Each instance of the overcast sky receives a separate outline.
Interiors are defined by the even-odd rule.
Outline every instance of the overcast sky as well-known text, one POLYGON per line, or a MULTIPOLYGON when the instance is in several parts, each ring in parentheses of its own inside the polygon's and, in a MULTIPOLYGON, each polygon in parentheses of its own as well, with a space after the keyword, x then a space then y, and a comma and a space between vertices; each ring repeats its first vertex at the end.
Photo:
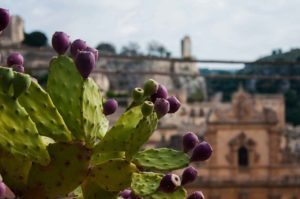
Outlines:
POLYGON ((163 44, 171 51, 173 56, 180 56, 180 39, 185 35, 189 35, 192 40, 192 48, 194 56, 201 59, 221 59, 244 60, 254 60, 262 56, 270 54, 271 50, 275 48, 281 48, 285 51, 300 46, 300 0, 1 0, 0 6, 9 9, 11 13, 20 15, 25 21, 25 29, 27 33, 36 30, 44 31, 50 37, 56 31, 63 31, 68 33, 72 39, 81 38, 93 46, 101 42, 111 42, 119 49, 130 41, 138 42, 145 52, 147 42, 155 40, 163 44))

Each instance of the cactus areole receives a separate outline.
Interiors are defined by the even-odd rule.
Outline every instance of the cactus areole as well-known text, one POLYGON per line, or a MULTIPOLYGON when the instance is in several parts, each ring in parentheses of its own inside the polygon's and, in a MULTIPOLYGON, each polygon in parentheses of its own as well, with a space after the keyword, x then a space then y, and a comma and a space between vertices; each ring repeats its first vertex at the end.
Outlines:
MULTIPOLYGON (((81 40, 74 41, 71 47, 72 58, 65 54, 70 45, 69 36, 62 32, 55 32, 52 39, 52 45, 58 55, 49 62, 49 71, 46 90, 42 87, 28 74, 23 73, 23 56, 18 53, 9 56, 8 61, 9 67, 0 65, 0 177, 0 198, 14 198, 37 199, 51 199, 62 198, 68 195, 73 198, 88 199, 96 198, 113 199, 128 198, 132 199, 153 198, 166 198, 187 199, 187 193, 184 187, 185 183, 193 181, 198 172, 193 168, 187 168, 183 174, 183 184, 179 176, 171 173, 173 170, 182 169, 189 166, 190 161, 206 160, 211 154, 212 150, 208 143, 200 143, 192 137, 186 141, 198 144, 194 149, 193 157, 182 151, 165 148, 157 148, 145 150, 141 150, 156 129, 160 118, 170 113, 176 112, 180 105, 175 98, 169 98, 167 89, 152 79, 147 81, 139 88, 132 91, 131 103, 115 123, 110 125, 106 116, 116 112, 118 105, 114 99, 105 99, 93 79, 89 77, 97 59, 97 52, 91 48, 87 48, 87 44, 81 40), (151 97, 155 96, 155 102, 151 102, 151 97), (6 195, 10 192, 15 194, 6 195)), ((8 20, 7 15, 8 11, 0 8, 0 28, 5 27, 8 20)))

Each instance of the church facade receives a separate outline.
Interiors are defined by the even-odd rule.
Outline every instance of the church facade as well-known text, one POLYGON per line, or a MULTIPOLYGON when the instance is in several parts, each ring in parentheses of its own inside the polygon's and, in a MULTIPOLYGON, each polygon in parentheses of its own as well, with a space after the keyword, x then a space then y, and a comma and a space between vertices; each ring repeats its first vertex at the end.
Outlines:
POLYGON ((213 154, 210 160, 204 164, 196 165, 199 169, 199 180, 190 187, 190 191, 199 189, 203 190, 208 199, 295 199, 300 198, 300 164, 286 163, 283 150, 286 143, 283 134, 285 125, 284 116, 284 100, 282 95, 261 95, 251 96, 241 88, 233 95, 231 104, 215 106, 207 116, 207 128, 205 138, 212 146, 214 150, 213 154))

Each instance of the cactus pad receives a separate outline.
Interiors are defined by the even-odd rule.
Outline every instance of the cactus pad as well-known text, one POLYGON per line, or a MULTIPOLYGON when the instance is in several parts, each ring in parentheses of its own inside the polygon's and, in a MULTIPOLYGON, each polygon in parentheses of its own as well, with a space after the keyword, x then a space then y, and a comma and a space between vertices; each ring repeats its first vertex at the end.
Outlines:
POLYGON ((0 92, 8 93, 9 89, 12 84, 14 76, 14 73, 12 69, 11 68, 1 67, 0 68, 0 92))
POLYGON ((129 140, 131 135, 130 135, 135 129, 139 122, 143 117, 140 106, 137 106, 127 111, 121 115, 121 116, 112 128, 107 132, 105 136, 97 146, 96 144, 95 151, 98 152, 103 152, 122 151, 126 151, 128 148, 129 140))
POLYGON ((121 159, 119 158, 124 159, 125 157, 125 153, 123 152, 109 152, 105 153, 98 153, 96 154, 94 153, 91 158, 90 164, 93 166, 98 165, 107 161, 111 159, 121 159))
POLYGON ((7 152, 3 150, 0 150, 0 173, 2 174, 5 181, 5 184, 9 186, 16 194, 20 193, 25 189, 27 182, 28 175, 31 167, 32 162, 23 157, 14 156, 7 152))
POLYGON ((49 153, 51 157, 51 162, 46 166, 41 166, 34 163, 30 172, 28 182, 28 192, 25 194, 28 196, 32 195, 35 191, 35 190, 39 190, 39 198, 54 198, 65 195, 72 191, 80 185, 87 175, 88 171, 89 161, 90 161, 91 151, 85 147, 80 143, 55 143, 48 146, 49 153))
POLYGON ((12 154, 12 155, 21 156, 38 163, 45 164, 49 163, 49 155, 46 148, 42 142, 35 125, 26 111, 18 102, 11 97, 7 95, 0 93, 0 133, 0 147, 4 150, 12 154))
POLYGON ((121 159, 113 159, 99 165, 98 165, 92 169, 90 176, 92 180, 96 182, 101 188, 107 191, 111 191, 116 192, 120 191, 130 186, 132 174, 137 171, 137 169, 135 165, 125 160, 121 159))
POLYGON ((157 149, 151 149, 143 151, 140 152, 135 155, 133 161, 137 166, 139 166, 143 167, 147 169, 153 169, 162 171, 166 171, 178 169, 186 167, 189 163, 189 159, 188 155, 180 151, 173 150, 173 149, 164 148, 161 148, 157 149))
POLYGON ((160 184, 160 182, 163 176, 162 174, 153 173, 149 172, 150 173, 134 173, 132 177, 132 180, 131 187, 135 194, 139 196, 145 196, 150 195, 155 192, 156 192, 160 184))
POLYGON ((152 199, 186 199, 187 192, 186 191, 184 188, 180 187, 181 188, 178 188, 175 192, 171 193, 160 192, 160 191, 153 194, 151 196, 152 199))
POLYGON ((39 132, 42 135, 50 137, 57 141, 71 141, 71 134, 64 122, 63 119, 57 110, 52 102, 51 98, 49 96, 36 82, 32 81, 32 82, 29 88, 23 95, 18 98, 19 103, 24 107, 30 116, 33 121, 34 121, 39 132))
POLYGON ((101 138, 103 138, 105 134, 108 129, 108 121, 103 113, 102 98, 102 97, 99 90, 97 85, 96 84, 92 79, 88 78, 88 79, 84 81, 83 88, 83 99, 82 103, 83 119, 83 123, 86 141, 89 143, 94 143, 94 139, 101 138))
POLYGON ((99 198, 108 199, 116 199, 118 194, 118 192, 112 192, 106 191, 98 186, 97 184, 88 180, 85 180, 81 185, 84 198, 85 199, 101 199, 99 198))
POLYGON ((77 140, 87 140, 90 146, 92 140, 103 137, 108 127, 108 122, 102 113, 102 98, 96 85, 91 78, 84 80, 77 70, 72 59, 65 56, 60 56, 51 60, 50 67, 49 76, 47 84, 47 90, 57 108, 63 117, 67 125, 77 140))
POLYGON ((150 137, 154 131, 157 125, 158 120, 157 117, 156 113, 152 113, 152 114, 148 116, 143 118, 139 123, 135 129, 131 134, 130 140, 130 144, 128 146, 128 150, 126 154, 126 158, 130 160, 134 154, 136 154, 139 150, 142 145, 147 142, 150 137))

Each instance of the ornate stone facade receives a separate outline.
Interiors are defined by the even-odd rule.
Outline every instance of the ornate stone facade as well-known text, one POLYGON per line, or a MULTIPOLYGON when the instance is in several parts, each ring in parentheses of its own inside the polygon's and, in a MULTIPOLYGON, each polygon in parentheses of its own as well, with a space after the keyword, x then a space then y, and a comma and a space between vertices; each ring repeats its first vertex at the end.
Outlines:
POLYGON ((283 152, 285 141, 283 134, 285 125, 284 120, 284 100, 282 96, 278 95, 270 96, 251 96, 241 88, 233 95, 231 104, 217 107, 211 110, 207 117, 207 131, 205 135, 205 139, 212 144, 214 150, 212 158, 207 162, 203 164, 199 164, 199 180, 190 187, 190 191, 201 188, 203 190, 208 199, 292 199, 300 198, 300 169, 299 164, 288 164, 284 162, 284 154, 283 152), (274 106, 268 106, 267 102, 271 103, 274 106), (266 100, 269 97, 271 101, 266 100))

